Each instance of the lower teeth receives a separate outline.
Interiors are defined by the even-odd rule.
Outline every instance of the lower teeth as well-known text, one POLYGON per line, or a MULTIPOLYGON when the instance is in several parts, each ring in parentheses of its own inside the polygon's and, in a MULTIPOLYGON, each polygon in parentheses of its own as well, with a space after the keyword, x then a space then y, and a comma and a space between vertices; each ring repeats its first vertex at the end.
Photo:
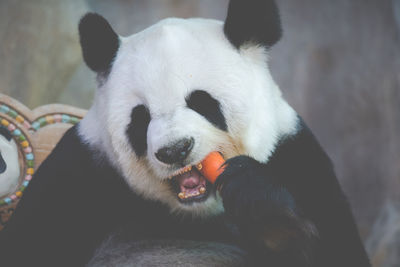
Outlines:
POLYGON ((200 193, 203 194, 206 192, 206 188, 202 186, 199 190, 200 193))
POLYGON ((203 186, 201 187, 200 187, 199 191, 195 192, 191 194, 187 194, 183 192, 180 192, 178 195, 179 198, 181 199, 185 199, 203 194, 206 192, 206 188, 203 186))

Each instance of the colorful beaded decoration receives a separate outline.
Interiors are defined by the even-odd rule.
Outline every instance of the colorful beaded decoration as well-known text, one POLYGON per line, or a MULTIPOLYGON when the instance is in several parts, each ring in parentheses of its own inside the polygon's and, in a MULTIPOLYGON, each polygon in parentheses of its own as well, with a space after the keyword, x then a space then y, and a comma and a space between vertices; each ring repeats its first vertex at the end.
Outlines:
POLYGON ((22 197, 24 191, 30 182, 35 171, 34 161, 35 157, 30 143, 27 137, 23 133, 19 125, 28 130, 35 132, 47 125, 58 123, 67 123, 75 125, 81 120, 77 117, 64 114, 53 114, 40 117, 30 124, 28 120, 7 105, 2 103, 0 106, 0 126, 5 127, 12 135, 15 141, 23 152, 24 156, 25 169, 24 172, 24 179, 17 191, 10 196, 0 199, 0 206, 4 205, 8 205, 22 197), (1 115, 1 113, 8 115, 16 121, 17 125, 14 124, 1 115))
POLYGON ((33 122, 31 126, 31 129, 35 131, 39 130, 39 129, 44 127, 44 126, 56 123, 67 123, 75 125, 76 124, 81 120, 75 116, 71 116, 66 114, 51 114, 53 115, 48 115, 41 117, 33 122))

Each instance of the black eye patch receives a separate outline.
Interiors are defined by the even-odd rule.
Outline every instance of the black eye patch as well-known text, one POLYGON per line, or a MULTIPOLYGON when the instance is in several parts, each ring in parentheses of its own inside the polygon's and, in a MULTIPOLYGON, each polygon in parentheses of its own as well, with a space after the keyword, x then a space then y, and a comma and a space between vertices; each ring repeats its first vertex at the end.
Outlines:
POLYGON ((143 105, 138 105, 132 109, 131 116, 131 120, 128 126, 127 125, 126 133, 130 143, 138 157, 143 156, 146 151, 147 147, 147 133, 148 127, 151 117, 148 109, 143 105))
POLYGON ((203 116, 214 125, 222 130, 227 131, 227 126, 224 115, 221 110, 220 103, 209 94, 207 92, 200 90, 196 90, 191 93, 186 99, 187 106, 198 113, 203 116))

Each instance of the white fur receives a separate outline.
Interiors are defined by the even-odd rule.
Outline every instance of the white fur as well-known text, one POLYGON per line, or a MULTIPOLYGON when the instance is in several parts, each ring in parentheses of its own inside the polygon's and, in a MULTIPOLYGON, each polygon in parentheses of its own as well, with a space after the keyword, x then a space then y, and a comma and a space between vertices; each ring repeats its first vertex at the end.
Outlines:
POLYGON ((99 86, 93 106, 80 124, 80 134, 87 142, 103 151, 135 191, 147 198, 161 201, 168 204, 172 211, 189 213, 205 216, 222 212, 223 209, 220 198, 209 197, 207 201, 188 206, 180 203, 165 182, 166 178, 176 170, 160 163, 153 154, 160 148, 182 137, 194 137, 195 145, 187 161, 191 164, 199 162, 210 152, 216 150, 222 151, 226 157, 245 154, 265 163, 273 151, 279 137, 296 131, 297 118, 295 113, 282 97, 279 89, 271 77, 267 63, 267 53, 264 48, 249 44, 238 50, 231 45, 224 35, 222 22, 208 19, 166 19, 139 33, 128 37, 121 37, 121 45, 108 78, 99 86), (186 107, 185 98, 192 90, 205 90, 221 103, 223 113, 228 124, 228 132, 221 131, 196 112, 186 107), (150 111, 152 120, 149 125, 147 136, 148 147, 145 157, 138 159, 129 143, 125 131, 129 123, 132 109, 139 104, 144 104, 150 111))

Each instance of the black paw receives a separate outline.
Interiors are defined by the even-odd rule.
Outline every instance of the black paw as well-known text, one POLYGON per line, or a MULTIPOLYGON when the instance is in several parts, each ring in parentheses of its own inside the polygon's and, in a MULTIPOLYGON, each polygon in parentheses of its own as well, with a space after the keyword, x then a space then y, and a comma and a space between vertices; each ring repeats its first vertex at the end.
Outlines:
POLYGON ((283 186, 279 184, 279 179, 270 171, 266 165, 259 162, 252 158, 245 156, 237 156, 226 161, 224 171, 217 179, 216 184, 219 189, 224 205, 227 214, 239 222, 243 220, 247 222, 255 223, 265 221, 270 217, 295 210, 295 202, 292 196, 283 186))
POLYGON ((216 184, 219 189, 222 198, 226 214, 238 227, 241 233, 254 240, 257 240, 270 249, 276 251, 281 251, 286 249, 293 243, 303 243, 302 240, 308 239, 309 234, 314 230, 312 226, 298 216, 298 211, 294 197, 290 193, 280 181, 278 176, 269 169, 268 165, 261 163, 252 158, 245 156, 240 156, 227 160, 224 172, 218 177, 216 184))

